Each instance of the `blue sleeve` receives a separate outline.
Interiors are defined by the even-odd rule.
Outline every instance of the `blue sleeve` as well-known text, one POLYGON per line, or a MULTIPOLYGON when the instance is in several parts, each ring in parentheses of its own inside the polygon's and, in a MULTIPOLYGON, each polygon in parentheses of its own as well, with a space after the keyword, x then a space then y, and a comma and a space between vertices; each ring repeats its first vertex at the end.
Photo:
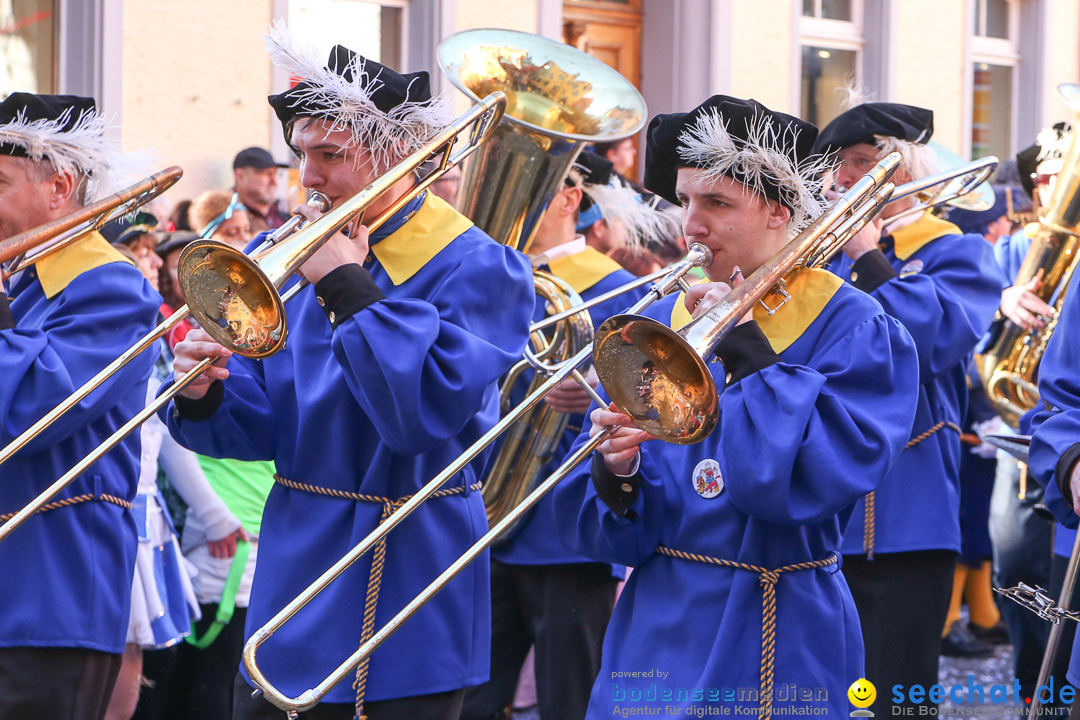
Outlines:
MULTIPOLYGON (((556 527, 561 541, 567 550, 600 562, 606 562, 634 567, 655 553, 667 513, 663 478, 648 453, 651 441, 642 446, 638 494, 626 515, 618 515, 599 497, 592 479, 593 462, 601 456, 597 453, 581 464, 552 491, 556 527)), ((574 452, 587 441, 592 425, 587 413, 582 431, 574 442, 570 452, 574 452)), ((601 387, 598 392, 608 400, 601 387)))
POLYGON ((1070 284, 1056 331, 1052 334, 1039 367, 1039 392, 1041 401, 1031 419, 1031 442, 1029 460, 1029 470, 1036 481, 1045 488, 1044 502, 1058 520, 1069 527, 1077 527, 1078 519, 1068 501, 1062 496, 1057 479, 1057 467, 1062 455, 1073 446, 1080 442, 1080 337, 1077 333, 1080 321, 1080 301, 1077 275, 1070 284))
MULTIPOLYGON (((209 418, 197 420, 179 418, 172 402, 160 414, 170 433, 181 445, 197 453, 216 458, 250 461, 275 459, 276 449, 272 430, 276 424, 274 412, 267 392, 260 362, 233 354, 227 365, 229 377, 214 384, 209 392, 223 392, 223 401, 209 418)), ((173 384, 174 377, 170 376, 162 386, 162 392, 173 384)))
POLYGON ((728 387, 721 395, 721 465, 732 503, 748 515, 779 524, 810 524, 824 521, 876 488, 907 442, 915 414, 919 379, 915 349, 907 332, 893 319, 880 314, 861 323, 813 357, 808 367, 780 362, 748 376, 728 387))
MULTIPOLYGON (((125 351, 153 327, 161 300, 133 265, 118 262, 104 265, 79 275, 57 297, 42 302, 49 304, 45 321, 38 327, 16 327, 0 331, 0 418, 0 444, 6 445, 125 351)), ((151 350, 141 354, 70 411, 48 427, 27 446, 26 452, 35 452, 62 441, 104 415, 133 387, 147 382, 156 354, 151 350)))
POLYGON ((522 355, 534 306, 534 287, 530 265, 524 255, 486 241, 467 254, 428 300, 385 298, 368 306, 335 328, 332 343, 334 355, 344 372, 347 385, 385 443, 398 455, 417 456, 456 436, 483 405, 488 389, 522 355))
POLYGON ((1005 286, 1004 276, 994 260, 991 245, 979 236, 952 236, 933 241, 914 255, 925 263, 921 272, 905 277, 896 277, 882 284, 871 293, 881 304, 887 313, 901 322, 912 336, 918 352, 921 377, 927 382, 963 362, 989 327, 1000 302, 1001 293, 1005 286))

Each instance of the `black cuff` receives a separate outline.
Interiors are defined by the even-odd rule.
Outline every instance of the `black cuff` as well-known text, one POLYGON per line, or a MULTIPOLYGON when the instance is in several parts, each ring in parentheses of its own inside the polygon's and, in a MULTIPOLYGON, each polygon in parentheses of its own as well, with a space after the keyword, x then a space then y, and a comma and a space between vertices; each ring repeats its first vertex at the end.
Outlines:
POLYGON ((12 311, 11 311, 8 299, 2 288, 0 288, 0 330, 10 329, 15 327, 15 323, 12 311))
POLYGON ((1055 468, 1055 478, 1062 496, 1071 508, 1074 504, 1070 484, 1070 480, 1072 472, 1077 461, 1080 460, 1080 441, 1066 449, 1060 456, 1055 468))
POLYGON ((370 273, 359 264, 351 263, 336 268, 327 274, 314 285, 317 303, 322 307, 333 327, 336 328, 346 320, 370 305, 386 297, 372 279, 370 273))
POLYGON ((182 395, 178 395, 173 399, 174 407, 174 417, 179 420, 198 421, 205 421, 214 415, 220 407, 224 398, 224 386, 220 380, 211 383, 205 395, 199 399, 188 398, 182 395))
POLYGON ((858 289, 868 293, 874 290, 885 282, 899 276, 880 249, 875 248, 865 253, 853 264, 850 276, 852 284, 858 289))
POLYGON ((619 517, 625 517, 630 520, 636 520, 637 513, 629 509, 639 495, 642 478, 640 471, 629 477, 621 477, 614 474, 607 468, 601 453, 594 453, 591 471, 591 475, 594 486, 601 500, 619 517))
POLYGON ((774 351, 768 340, 756 322, 748 322, 737 326, 717 345, 715 353, 722 363, 728 375, 727 384, 732 384, 753 373, 778 362, 781 358, 774 351))

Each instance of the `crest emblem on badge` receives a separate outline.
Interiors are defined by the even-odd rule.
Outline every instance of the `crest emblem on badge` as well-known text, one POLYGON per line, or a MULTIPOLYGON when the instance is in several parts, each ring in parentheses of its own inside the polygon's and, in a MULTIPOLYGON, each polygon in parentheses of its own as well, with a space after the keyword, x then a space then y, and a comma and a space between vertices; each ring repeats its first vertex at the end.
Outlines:
POLYGON ((724 487, 724 483, 718 462, 713 459, 705 459, 698 463, 694 470, 693 481, 695 491, 703 498, 713 498, 720 494, 724 487))
POLYGON ((903 278, 920 273, 924 267, 924 262, 920 259, 914 259, 902 266, 899 275, 902 279, 903 278))

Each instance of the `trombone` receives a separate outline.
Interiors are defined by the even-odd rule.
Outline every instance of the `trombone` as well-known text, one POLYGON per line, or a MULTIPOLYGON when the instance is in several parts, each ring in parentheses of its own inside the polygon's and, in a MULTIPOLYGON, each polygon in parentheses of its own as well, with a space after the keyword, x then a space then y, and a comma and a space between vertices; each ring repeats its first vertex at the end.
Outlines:
MULTIPOLYGON (((988 156, 971 162, 952 167, 927 177, 897 186, 889 202, 894 202, 914 196, 917 200, 916 204, 888 218, 892 222, 911 215, 923 212, 937 205, 946 204, 959 208, 976 211, 989 209, 993 204, 993 195, 988 200, 979 193, 984 184, 995 171, 999 163, 998 157, 988 156)), ((939 150, 939 157, 943 157, 943 151, 939 150)))
POLYGON ((600 407, 607 405, 578 371, 591 360, 617 405, 636 420, 646 413, 660 417, 663 426, 657 431, 638 425, 664 440, 683 443, 700 442, 718 421, 718 393, 704 360, 745 313, 776 287, 784 295, 783 280, 788 273, 821 265, 845 242, 879 211, 894 190, 889 180, 901 158, 894 152, 881 161, 813 223, 716 306, 678 333, 637 313, 677 288, 688 289, 684 277, 691 269, 710 265, 713 253, 704 245, 693 243, 686 258, 672 267, 628 313, 610 319, 601 326, 594 342, 557 367, 553 374, 464 452, 260 628, 246 642, 242 660, 257 691, 293 718, 314 706, 456 576, 511 528, 606 439, 613 428, 603 430, 566 458, 557 469, 450 566, 317 685, 294 698, 286 696, 266 678, 257 662, 258 649, 281 627, 440 488, 463 469, 558 384, 573 377, 600 407), (660 338, 660 328, 674 338, 663 350, 689 353, 656 361, 650 387, 656 392, 643 392, 641 367, 616 356, 637 353, 651 363, 651 349, 627 342, 617 348, 618 340, 660 338), (679 386, 698 383, 692 394, 693 406, 673 406, 666 401, 673 395, 661 392, 662 386, 679 386), (643 414, 619 402, 620 395, 664 398, 643 414), (690 379, 682 369, 694 365, 700 374, 690 379), (657 333, 638 332, 655 324, 657 333))
MULTIPOLYGON (((282 331, 270 353, 261 348, 258 353, 241 341, 237 342, 227 333, 249 319, 228 317, 225 328, 202 321, 212 313, 202 306, 203 302, 217 308, 221 295, 233 291, 227 283, 235 277, 254 281, 256 291, 263 288, 268 294, 255 299, 281 311, 280 323, 284 329, 284 303, 303 287, 300 283, 283 296, 277 290, 327 240, 366 211, 370 205, 433 156, 438 155, 439 164, 369 225, 373 230, 476 149, 486 139, 505 111, 505 94, 498 92, 490 94, 435 136, 426 146, 415 152, 346 202, 297 232, 304 219, 296 215, 274 235, 278 241, 266 243, 251 257, 222 243, 206 240, 189 244, 181 258, 181 272, 185 270, 184 257, 213 255, 212 263, 188 264, 186 277, 180 277, 189 305, 177 311, 0 452, 0 462, 7 459, 51 422, 89 395, 95 388, 191 313, 217 340, 244 357, 264 357, 282 348, 285 339, 282 331), (467 132, 465 144, 455 152, 455 142, 467 132), (221 268, 221 276, 215 274, 215 268, 221 268)), ((208 357, 176 379, 173 384, 0 527, 0 542, 118 443, 167 404, 215 361, 208 357)), ((251 299, 251 287, 237 288, 236 294, 251 299)))
POLYGON ((181 178, 183 170, 176 166, 171 166, 105 198, 82 208, 66 216, 24 232, 0 242, 0 264, 19 258, 13 267, 5 269, 3 273, 4 280, 34 263, 71 245, 115 219, 131 213, 137 208, 149 202, 167 190, 181 178), (46 246, 37 252, 32 252, 42 246, 46 246))
MULTIPOLYGON (((140 354, 154 345, 157 341, 190 315, 189 305, 184 305, 150 331, 129 348, 0 450, 0 466, 37 437, 40 433, 82 401, 140 354)), ((100 446, 88 456, 94 458, 85 466, 82 461, 0 526, 0 542, 78 477, 77 468, 87 468, 137 426, 149 418, 153 413, 144 416, 141 412, 136 418, 142 418, 130 427, 124 425, 122 435, 110 437, 108 447, 100 451, 100 446)), ((262 251, 295 232, 303 222, 303 216, 295 215, 266 237, 254 252, 262 251)), ((329 209, 330 201, 324 194, 314 192, 308 202, 321 211, 329 209)), ((178 168, 170 168, 177 171, 177 180, 182 171, 178 168)), ((94 222, 92 230, 104 223, 94 222)), ((40 254, 32 260, 40 259, 40 254)), ((47 235, 46 241, 53 236, 47 235)))

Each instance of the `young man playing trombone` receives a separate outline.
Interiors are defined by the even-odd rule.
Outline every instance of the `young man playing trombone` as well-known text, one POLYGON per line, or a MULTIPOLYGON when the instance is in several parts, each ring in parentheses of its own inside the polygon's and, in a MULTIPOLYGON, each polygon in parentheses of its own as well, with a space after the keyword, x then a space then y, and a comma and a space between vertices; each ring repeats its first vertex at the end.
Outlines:
MULTIPOLYGON (((980 236, 964 236, 956 226, 924 211, 898 217, 917 202, 913 196, 888 204, 879 220, 851 239, 829 269, 878 301, 889 315, 900 321, 915 340, 919 363, 918 408, 905 451, 877 490, 859 502, 844 538, 844 569, 859 611, 867 654, 866 677, 880 687, 921 685, 927 687, 937 682, 939 653, 960 542, 959 513, 959 481, 960 427, 967 401, 966 367, 976 344, 991 322, 1005 282, 993 258, 992 247, 980 236)), ((845 189, 888 152, 898 151, 903 159, 892 180, 898 185, 927 178, 937 170, 935 153, 926 145, 933 131, 933 112, 919 107, 887 103, 864 103, 844 112, 821 131, 815 149, 836 155, 836 184, 845 189)), ((880 692, 872 711, 888 715, 890 695, 880 692)))
MULTIPOLYGON (((533 306, 533 281, 527 259, 496 243, 430 192, 411 200, 371 235, 355 221, 348 236, 337 232, 301 269, 311 284, 286 305, 291 330, 285 350, 259 362, 236 357, 198 330, 175 348, 177 375, 209 356, 225 360, 187 390, 169 414, 170 430, 184 445, 209 456, 275 461, 278 475, 264 510, 260 552, 247 617, 248 634, 259 628, 492 425, 498 418, 497 379, 522 355, 533 306)), ((302 183, 341 204, 435 135, 448 120, 439 102, 431 97, 427 72, 403 75, 337 45, 325 65, 278 26, 268 41, 272 58, 301 82, 270 100, 289 143, 300 157, 302 183)), ((269 681, 291 697, 316 685, 487 529, 478 482, 484 456, 374 548, 371 561, 352 567, 263 645, 256 659, 269 681)), ((489 656, 489 580, 487 563, 476 563, 356 670, 354 683, 336 686, 309 716, 321 718, 457 718, 466 687, 487 680, 489 656)), ((236 683, 235 718, 278 718, 281 712, 263 698, 252 699, 246 672, 236 683)), ((410 176, 369 206, 367 218, 375 217, 414 186, 410 176)))
MULTIPOLYGON (((550 495, 545 496, 509 539, 492 550, 492 676, 490 681, 468 692, 462 720, 501 720, 514 697, 520 671, 530 647, 535 648, 538 703, 542 720, 583 718, 600 663, 602 639, 614 604, 616 583, 626 575, 622 566, 594 562, 563 547, 558 538, 550 495)), ((592 152, 582 152, 548 207, 529 248, 533 266, 564 280, 585 302, 638 279, 614 261, 588 244, 581 232, 603 222, 606 232, 623 236, 621 244, 639 245, 662 228, 666 218, 640 202, 640 196, 629 187, 611 185, 613 164, 592 152)), ((553 411, 570 414, 566 428, 548 463, 537 472, 538 483, 555 469, 579 432, 591 399, 577 383, 569 379, 544 398, 553 411)), ((588 310, 593 328, 644 296, 647 286, 642 284, 588 310)), ((514 406, 524 398, 528 383, 524 377, 511 394, 514 406)), ((535 320, 545 317, 545 299, 538 295, 535 320)), ((498 464, 492 469, 504 472, 498 464)))
MULTIPOLYGON (((854 501, 875 487, 902 448, 913 417, 918 365, 909 335, 872 300, 822 270, 804 270, 788 276, 786 301, 773 291, 763 299, 776 313, 756 304, 706 361, 719 392, 719 424, 699 445, 657 443, 616 409, 594 409, 577 444, 607 425, 618 429, 600 445, 591 468, 580 468, 555 490, 555 514, 564 543, 593 559, 634 566, 605 636, 602 667, 591 695, 588 718, 609 718, 615 707, 678 706, 680 714, 708 713, 735 706, 769 717, 775 708, 812 705, 834 718, 850 712, 845 690, 862 672, 862 646, 854 604, 840 570, 840 541, 854 501)), ((686 242, 705 244, 714 254, 706 283, 653 304, 645 314, 680 329, 730 292, 729 277, 737 284, 771 258, 821 211, 814 182, 822 166, 812 154, 815 126, 746 100, 716 95, 689 112, 655 117, 648 129, 645 187, 682 206, 686 242)))
MULTIPOLYGON (((121 663, 128 623, 137 529, 130 508, 136 493, 140 454, 138 434, 132 434, 0 544, 0 571, 8 587, 0 601, 0 718, 49 718, 79 720, 103 718, 121 663)), ((95 231, 19 271, 20 256, 3 267, 4 292, 0 297, 0 447, 6 445, 130 346, 153 326, 161 300, 133 264, 95 231)), ((79 210, 90 201, 119 188, 112 186, 121 156, 104 137, 104 121, 91 98, 13 93, 0 104, 0 242, 79 210)), ((6 521, 143 407, 153 356, 144 352, 73 410, 47 428, 0 469, 0 520, 6 521)))

